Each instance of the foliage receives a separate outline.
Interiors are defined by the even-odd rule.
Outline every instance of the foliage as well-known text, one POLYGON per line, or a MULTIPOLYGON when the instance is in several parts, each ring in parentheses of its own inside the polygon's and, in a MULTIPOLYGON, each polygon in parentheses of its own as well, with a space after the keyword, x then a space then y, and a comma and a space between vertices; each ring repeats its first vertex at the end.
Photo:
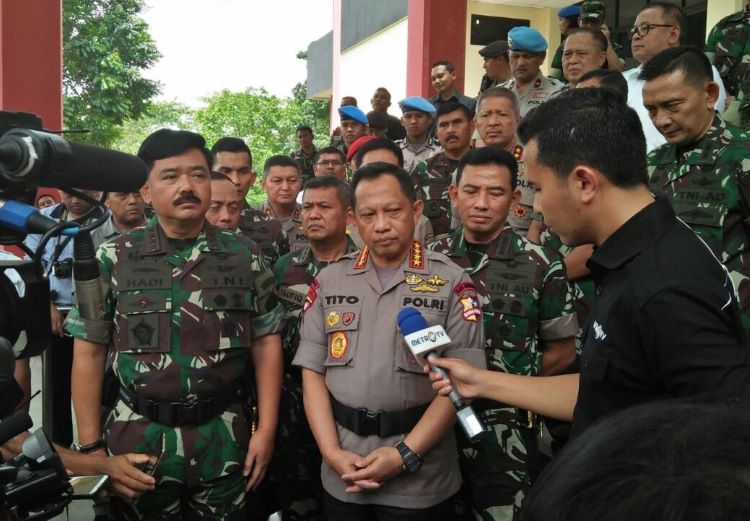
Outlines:
POLYGON ((89 129, 90 133, 72 134, 68 137, 104 146, 110 145, 122 131, 121 125, 129 119, 136 119, 146 113, 151 99, 158 93, 159 87, 157 83, 142 77, 141 72, 153 65, 160 55, 144 21, 138 17, 143 8, 143 0, 63 0, 63 78, 65 127, 72 129, 89 129))
POLYGON ((185 129, 197 131, 194 120, 193 111, 185 105, 175 102, 153 102, 140 118, 128 120, 120 127, 120 136, 111 143, 112 148, 132 154, 136 154, 140 145, 148 135, 161 128, 185 129))

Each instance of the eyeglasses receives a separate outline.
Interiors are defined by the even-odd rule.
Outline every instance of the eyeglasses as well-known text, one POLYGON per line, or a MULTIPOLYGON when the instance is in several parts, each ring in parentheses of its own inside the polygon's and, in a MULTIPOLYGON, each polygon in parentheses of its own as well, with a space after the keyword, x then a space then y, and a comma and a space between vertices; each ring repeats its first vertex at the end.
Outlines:
POLYGON ((645 37, 649 33, 652 28, 657 27, 666 27, 671 28, 676 27, 675 25, 663 24, 650 24, 645 22, 637 26, 633 26, 628 32, 630 39, 632 39, 636 33, 641 37, 645 37))
POLYGON ((339 160, 319 160, 316 164, 320 166, 330 166, 334 167, 341 166, 345 163, 339 160))

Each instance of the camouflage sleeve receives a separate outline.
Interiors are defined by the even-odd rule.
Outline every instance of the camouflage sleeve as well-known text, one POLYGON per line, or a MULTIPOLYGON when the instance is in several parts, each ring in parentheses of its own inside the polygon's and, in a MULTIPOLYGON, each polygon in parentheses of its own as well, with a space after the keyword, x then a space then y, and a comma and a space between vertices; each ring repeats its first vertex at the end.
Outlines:
POLYGON ((64 326, 66 331, 73 337, 108 346, 112 340, 113 320, 116 300, 112 290, 111 280, 116 253, 115 246, 111 241, 99 247, 97 254, 100 271, 100 279, 105 297, 105 315, 100 319, 94 320, 81 317, 77 305, 73 306, 66 319, 64 326))
POLYGON ((284 310, 278 300, 274 275, 267 265, 261 254, 253 254, 254 287, 255 293, 253 315, 251 325, 254 339, 271 334, 280 333, 283 328, 283 322, 284 310))
POLYGON ((310 285, 303 310, 299 347, 293 361, 293 365, 309 369, 321 374, 325 374, 325 368, 324 364, 327 356, 328 342, 324 326, 323 308, 321 301, 318 297, 319 287, 319 280, 317 276, 310 285))
POLYGON ((707 38, 706 43, 704 50, 705 53, 708 57, 712 64, 715 64, 715 56, 717 49, 717 42, 721 33, 720 27, 718 23, 711 30, 707 38))
POLYGON ((559 255, 550 251, 551 256, 549 266, 545 272, 540 297, 539 309, 540 313, 539 331, 538 335, 541 340, 551 341, 574 337, 578 332, 579 326, 574 307, 574 292, 566 277, 564 265, 559 255))
POLYGON ((468 274, 462 272, 451 292, 449 301, 445 327, 451 342, 445 351, 444 356, 462 359, 474 366, 481 368, 486 368, 486 360, 483 322, 481 309, 476 289, 468 274))
POLYGON ((274 248, 276 252, 276 259, 278 259, 284 255, 290 252, 290 246, 287 234, 282 225, 278 236, 274 242, 274 248))
POLYGON ((275 278, 277 286, 281 284, 285 273, 291 260, 291 255, 288 253, 278 259, 275 263, 273 267, 273 271, 275 278))

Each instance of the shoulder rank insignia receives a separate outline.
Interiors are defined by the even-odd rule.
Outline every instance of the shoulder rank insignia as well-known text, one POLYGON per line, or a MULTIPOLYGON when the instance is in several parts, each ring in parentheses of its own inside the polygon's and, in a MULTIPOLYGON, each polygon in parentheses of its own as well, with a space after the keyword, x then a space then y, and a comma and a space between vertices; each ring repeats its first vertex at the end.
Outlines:
POLYGON ((369 253, 367 245, 360 253, 356 262, 353 268, 358 270, 362 269, 366 266, 369 253))
POLYGON ((512 151, 512 155, 517 161, 521 160, 523 153, 523 147, 517 144, 513 147, 512 151))
POLYGON ((433 275, 433 276, 425 280, 426 283, 435 286, 442 286, 446 284, 448 280, 442 279, 437 275, 433 275))
POLYGON ((419 241, 414 241, 411 250, 409 266, 412 268, 423 269, 424 267, 424 258, 422 246, 419 241))
POLYGON ((539 88, 541 86, 542 82, 541 78, 538 78, 535 82, 533 86, 533 88, 539 88))
POLYGON ((412 286, 411 285, 410 290, 414 292, 425 293, 435 293, 439 291, 438 289, 433 286, 423 283, 421 284, 416 286, 412 286))
POLYGON ((340 322, 340 318, 339 313, 335 311, 332 311, 328 313, 326 320, 329 327, 332 327, 336 325, 340 322))

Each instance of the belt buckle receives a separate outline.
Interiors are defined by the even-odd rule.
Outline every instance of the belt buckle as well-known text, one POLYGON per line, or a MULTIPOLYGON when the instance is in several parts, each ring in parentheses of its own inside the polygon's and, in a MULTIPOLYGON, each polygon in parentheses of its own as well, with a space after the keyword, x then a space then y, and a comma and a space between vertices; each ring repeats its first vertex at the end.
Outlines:
POLYGON ((364 408, 358 408, 357 410, 359 414, 359 422, 360 430, 367 432, 367 435, 378 434, 380 430, 380 415, 382 411, 374 412, 364 408))

